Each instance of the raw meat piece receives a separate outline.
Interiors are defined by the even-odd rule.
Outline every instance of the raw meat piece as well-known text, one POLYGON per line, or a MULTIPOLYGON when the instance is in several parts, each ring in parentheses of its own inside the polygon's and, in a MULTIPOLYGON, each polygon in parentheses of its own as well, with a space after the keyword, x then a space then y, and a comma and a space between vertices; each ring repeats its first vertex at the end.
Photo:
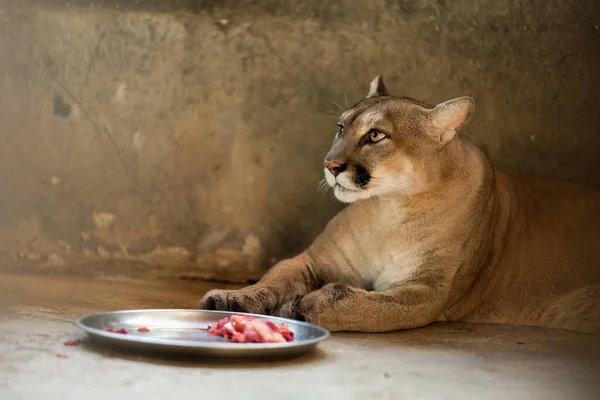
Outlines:
POLYGON ((219 320, 217 324, 213 326, 209 326, 209 334, 223 337, 234 342, 243 343, 281 343, 294 341, 294 334, 283 324, 277 325, 270 321, 251 316, 243 315, 235 315, 231 317, 219 320))
POLYGON ((104 328, 103 330, 106 332, 116 333, 123 334, 127 334, 128 332, 123 328, 118 329, 104 328))
POLYGON ((288 329, 285 325, 281 324, 279 327, 279 329, 282 335, 286 342, 290 342, 294 341, 294 333, 288 329))
POLYGON ((136 330, 139 332, 141 332, 146 333, 151 331, 146 327, 141 327, 136 330))
POLYGON ((59 358, 64 359, 69 358, 69 356, 65 354, 61 353, 56 353, 56 357, 59 358))
POLYGON ((79 343, 79 341, 75 339, 69 339, 65 341, 62 343, 66 346, 77 346, 79 343))

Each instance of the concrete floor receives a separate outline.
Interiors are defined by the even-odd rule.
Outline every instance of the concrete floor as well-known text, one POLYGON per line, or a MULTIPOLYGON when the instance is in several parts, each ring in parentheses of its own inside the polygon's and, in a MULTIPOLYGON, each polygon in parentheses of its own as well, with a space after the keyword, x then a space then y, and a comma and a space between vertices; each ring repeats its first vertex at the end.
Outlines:
POLYGON ((152 308, 193 308, 203 292, 215 285, 206 283, 160 279, 133 279, 121 276, 89 276, 0 273, 0 399, 74 399, 81 400, 134 398, 153 399, 222 399, 226 398, 307 399, 325 396, 329 399, 396 399, 419 398, 448 399, 600 399, 600 345, 595 337, 566 332, 527 328, 457 324, 437 325, 418 330, 388 334, 336 334, 312 354, 287 362, 221 363, 199 359, 169 359, 123 354, 95 346, 84 339, 79 347, 66 347, 61 343, 69 337, 84 337, 72 323, 74 318, 88 312, 117 309, 152 308), (55 355, 60 352, 69 356, 62 360, 55 355))

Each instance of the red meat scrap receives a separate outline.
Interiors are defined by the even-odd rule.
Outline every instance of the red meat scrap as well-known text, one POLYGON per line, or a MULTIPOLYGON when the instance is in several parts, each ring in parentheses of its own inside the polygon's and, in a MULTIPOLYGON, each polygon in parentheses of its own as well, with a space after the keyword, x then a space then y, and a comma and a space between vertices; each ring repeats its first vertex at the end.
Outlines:
POLYGON ((117 333, 122 334, 126 334, 128 333, 126 329, 122 328, 118 329, 104 328, 103 330, 106 332, 117 333))
POLYGON ((139 332, 146 333, 151 331, 146 327, 141 327, 136 330, 139 332))
POLYGON ((65 341, 62 343, 66 346, 77 346, 79 344, 79 340, 75 339, 69 339, 65 341))
POLYGON ((283 324, 278 325, 272 322, 257 317, 244 315, 235 315, 231 317, 219 320, 217 324, 209 327, 209 334, 223 337, 234 342, 243 343, 281 343, 294 341, 294 334, 283 324))

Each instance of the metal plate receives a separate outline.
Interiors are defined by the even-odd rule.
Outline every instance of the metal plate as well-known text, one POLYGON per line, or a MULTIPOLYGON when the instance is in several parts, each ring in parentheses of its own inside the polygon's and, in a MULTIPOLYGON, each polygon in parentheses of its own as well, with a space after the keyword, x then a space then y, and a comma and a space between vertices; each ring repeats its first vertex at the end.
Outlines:
POLYGON ((282 358, 295 357, 306 353, 315 348, 318 343, 330 336, 326 329, 307 323, 277 317, 249 314, 278 323, 283 323, 294 333, 296 341, 287 343, 233 343, 221 337, 208 335, 207 325, 213 325, 220 319, 241 313, 198 310, 172 309, 159 309, 157 310, 132 310, 96 313, 83 316, 76 320, 76 325, 85 331, 94 341, 149 353, 162 352, 195 355, 213 358, 282 358), (113 333, 104 331, 105 328, 114 329, 126 328, 128 334, 113 333), (140 327, 149 328, 149 332, 137 332, 140 327))

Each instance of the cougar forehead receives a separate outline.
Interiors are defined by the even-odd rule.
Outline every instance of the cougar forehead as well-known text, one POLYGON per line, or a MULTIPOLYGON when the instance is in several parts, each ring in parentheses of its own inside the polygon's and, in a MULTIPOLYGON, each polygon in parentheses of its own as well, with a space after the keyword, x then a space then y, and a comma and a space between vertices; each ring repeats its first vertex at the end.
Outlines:
MULTIPOLYGON (((366 112, 382 111, 386 110, 393 111, 409 110, 419 108, 430 109, 434 106, 409 97, 401 97, 385 96, 383 97, 364 99, 343 113, 340 118, 340 121, 345 121, 346 123, 350 123, 360 115, 366 112)), ((393 115, 388 115, 389 117, 393 117, 393 115)))
POLYGON ((427 104, 407 97, 393 97, 392 96, 364 100, 342 114, 340 118, 340 124, 347 128, 355 124, 366 125, 375 125, 379 123, 387 123, 392 128, 398 127, 413 128, 417 128, 424 118, 423 110, 433 108, 433 106, 427 104))

